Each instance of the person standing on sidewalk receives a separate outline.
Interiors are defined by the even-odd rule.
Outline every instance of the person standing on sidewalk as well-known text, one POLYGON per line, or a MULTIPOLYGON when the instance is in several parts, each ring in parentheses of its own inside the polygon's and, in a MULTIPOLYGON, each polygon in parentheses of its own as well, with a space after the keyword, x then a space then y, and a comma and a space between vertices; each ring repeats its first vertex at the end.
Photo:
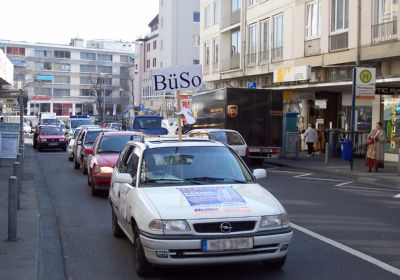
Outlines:
POLYGON ((368 137, 368 142, 367 140, 368 148, 366 158, 366 165, 368 168, 368 172, 371 172, 371 168, 375 168, 376 173, 378 171, 378 167, 383 168, 384 156, 384 148, 385 134, 382 128, 382 123, 378 122, 377 121, 375 129, 373 129, 370 133, 368 137))
POLYGON ((304 134, 304 140, 307 146, 307 148, 308 152, 307 157, 311 157, 312 153, 313 155, 314 143, 318 141, 318 134, 316 130, 312 127, 312 124, 309 124, 304 134))

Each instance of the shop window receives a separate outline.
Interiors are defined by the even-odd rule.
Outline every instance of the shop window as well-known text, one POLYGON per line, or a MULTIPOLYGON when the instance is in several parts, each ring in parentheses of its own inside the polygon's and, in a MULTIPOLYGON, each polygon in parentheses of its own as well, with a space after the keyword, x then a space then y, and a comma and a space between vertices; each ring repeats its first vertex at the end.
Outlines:
POLYGON ((384 130, 386 133, 385 152, 388 153, 397 154, 400 146, 400 96, 395 96, 385 95, 382 96, 383 102, 383 109, 384 113, 383 120, 384 130))
MULTIPOLYGON (((356 119, 356 131, 359 131, 370 132, 372 128, 372 107, 370 106, 357 106, 355 107, 356 115, 355 113, 356 119)), ((343 115, 344 119, 343 120, 344 122, 342 127, 346 127, 346 123, 347 123, 347 127, 350 127, 351 121, 351 106, 344 106, 343 109, 343 115)))

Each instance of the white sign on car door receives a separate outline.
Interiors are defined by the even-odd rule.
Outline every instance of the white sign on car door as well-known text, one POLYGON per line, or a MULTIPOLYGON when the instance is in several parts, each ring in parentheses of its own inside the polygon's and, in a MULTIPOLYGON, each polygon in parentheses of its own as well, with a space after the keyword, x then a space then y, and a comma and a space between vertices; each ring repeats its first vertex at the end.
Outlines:
POLYGON ((156 92, 173 92, 179 90, 183 90, 196 89, 202 87, 202 74, 201 65, 198 64, 194 65, 170 68, 163 68, 157 69, 152 71, 153 91, 156 92))

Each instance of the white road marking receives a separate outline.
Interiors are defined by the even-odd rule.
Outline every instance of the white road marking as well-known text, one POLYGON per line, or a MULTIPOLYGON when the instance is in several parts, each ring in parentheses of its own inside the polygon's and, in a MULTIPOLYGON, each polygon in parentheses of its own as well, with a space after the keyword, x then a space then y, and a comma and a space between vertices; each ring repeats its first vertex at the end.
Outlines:
POLYGON ((333 186, 337 187, 340 187, 353 183, 353 181, 349 181, 348 182, 340 183, 333 186))
MULTIPOLYGON (((397 192, 398 190, 389 189, 379 188, 360 187, 354 186, 340 186, 344 188, 342 189, 354 189, 365 190, 380 191, 393 192, 397 192)), ((335 186, 337 186, 336 184, 335 186)))
POLYGON ((400 276, 400 269, 399 269, 381 261, 363 253, 333 240, 316 233, 300 226, 295 224, 291 223, 291 226, 295 229, 304 233, 319 240, 339 249, 355 256, 381 268, 398 276, 400 276))
POLYGON ((300 178, 312 175, 314 173, 303 173, 303 174, 295 176, 293 177, 296 178, 300 178))
POLYGON ((400 198, 400 194, 396 195, 395 194, 394 198, 400 198))

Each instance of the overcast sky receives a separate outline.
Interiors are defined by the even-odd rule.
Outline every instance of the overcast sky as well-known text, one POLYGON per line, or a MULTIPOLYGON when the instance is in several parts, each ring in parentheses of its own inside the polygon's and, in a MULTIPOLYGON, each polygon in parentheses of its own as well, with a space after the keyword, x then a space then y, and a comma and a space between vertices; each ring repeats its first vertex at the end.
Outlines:
POLYGON ((148 23, 158 14, 158 0, 114 0, 110 1, 104 0, 24 0, 14 1, 1 1, 0 32, 0 39, 34 42, 54 43, 61 44, 68 44, 71 38, 77 37, 85 39, 111 39, 129 41, 133 41, 140 36, 149 33, 148 23))

